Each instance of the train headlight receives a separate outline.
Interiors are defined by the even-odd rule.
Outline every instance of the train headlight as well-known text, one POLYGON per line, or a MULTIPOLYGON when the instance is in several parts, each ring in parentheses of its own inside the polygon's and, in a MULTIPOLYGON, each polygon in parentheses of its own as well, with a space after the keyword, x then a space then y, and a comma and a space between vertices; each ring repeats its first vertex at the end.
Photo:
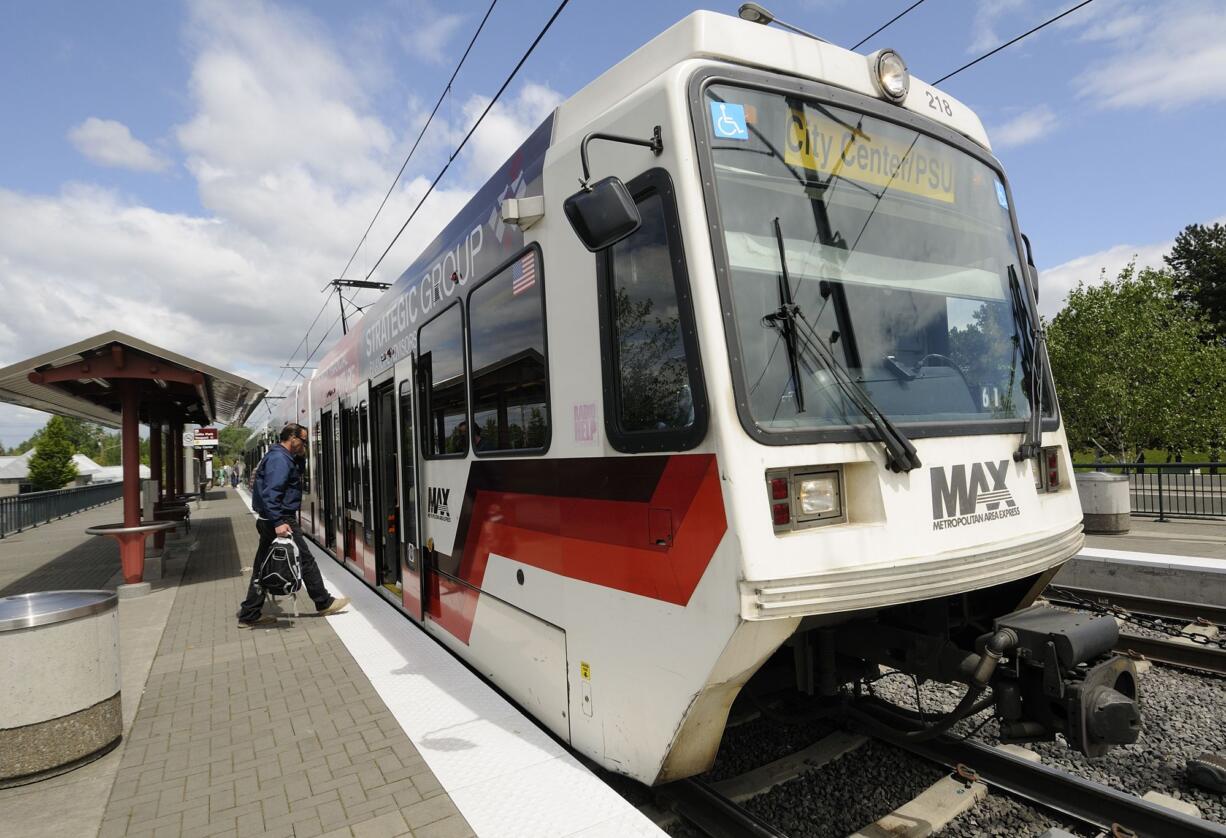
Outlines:
POLYGON ((904 61, 898 53, 889 49, 883 49, 869 56, 871 64, 871 74, 881 94, 892 103, 899 104, 906 99, 909 89, 909 71, 904 61))
POLYGON ((798 488, 798 501, 800 514, 804 517, 826 515, 837 512, 839 503, 837 480, 836 476, 832 474, 824 476, 800 480, 798 488))
POLYGON ((766 472, 766 485, 773 526, 777 533, 815 526, 842 522, 847 519, 843 503, 843 469, 841 464, 773 469, 766 472))

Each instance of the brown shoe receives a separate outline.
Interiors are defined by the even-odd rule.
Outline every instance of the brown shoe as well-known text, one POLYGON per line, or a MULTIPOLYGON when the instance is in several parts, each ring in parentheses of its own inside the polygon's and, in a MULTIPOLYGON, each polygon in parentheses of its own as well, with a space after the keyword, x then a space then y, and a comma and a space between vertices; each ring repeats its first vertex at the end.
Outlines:
POLYGON ((328 607, 317 611, 317 616, 327 616, 338 613, 344 609, 350 602, 349 597, 335 597, 332 602, 328 607))
POLYGON ((272 624, 278 622, 278 617, 271 615, 262 615, 254 621, 250 622, 239 620, 237 626, 240 629, 249 629, 272 624))

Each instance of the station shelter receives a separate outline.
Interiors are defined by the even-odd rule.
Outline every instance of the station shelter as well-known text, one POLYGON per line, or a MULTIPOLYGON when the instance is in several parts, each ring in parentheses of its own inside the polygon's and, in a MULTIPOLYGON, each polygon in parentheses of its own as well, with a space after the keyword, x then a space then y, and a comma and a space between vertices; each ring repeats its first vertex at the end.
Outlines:
POLYGON ((146 539, 153 534, 155 547, 161 547, 166 531, 182 524, 189 513, 186 505, 198 487, 188 482, 184 429, 189 425, 224 425, 245 422, 267 393, 265 389, 244 378, 117 331, 108 331, 0 369, 0 401, 122 429, 123 513, 121 522, 90 528, 90 534, 113 537, 119 544, 124 583, 135 584, 143 581, 146 539), (149 426, 151 478, 157 488, 149 508, 142 508, 139 425, 149 426))

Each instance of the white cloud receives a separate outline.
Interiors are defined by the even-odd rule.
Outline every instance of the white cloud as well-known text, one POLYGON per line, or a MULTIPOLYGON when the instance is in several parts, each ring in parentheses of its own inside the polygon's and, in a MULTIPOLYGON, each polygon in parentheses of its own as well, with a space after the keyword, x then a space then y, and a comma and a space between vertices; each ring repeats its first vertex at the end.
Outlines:
MULTIPOLYGON (((306 13, 263 2, 199 0, 190 6, 188 116, 172 133, 184 150, 203 213, 161 213, 128 196, 87 184, 68 184, 52 195, 0 189, 0 296, 7 310, 22 314, 0 322, 0 358, 10 362, 108 329, 117 328, 270 386, 320 306, 328 305, 308 343, 313 348, 335 316, 336 305, 318 290, 344 266, 422 123, 404 115, 383 119, 371 103, 381 93, 353 74, 331 35, 306 13), (403 135, 388 123, 408 122, 403 135)), ((392 281, 562 97, 547 87, 527 83, 493 109, 459 160, 372 278, 392 281)), ((398 185, 347 276, 365 276, 423 193, 436 170, 421 163, 398 185)), ((420 152, 452 148, 486 102, 473 97, 455 111, 464 126, 437 122, 420 152)), ((414 101, 433 101, 437 90, 413 90, 414 101)), ((359 303, 373 299, 373 292, 361 292, 359 303)))
MULTIPOLYGON (((1064 306, 1068 293, 1081 282, 1091 285, 1100 284, 1103 280, 1116 278, 1122 269, 1132 261, 1138 269, 1146 267, 1161 268, 1166 267, 1163 258, 1170 250, 1174 243, 1172 239, 1162 242, 1138 245, 1120 244, 1095 253, 1073 259, 1049 269, 1040 271, 1040 312, 1048 318, 1052 317, 1064 306)), ((1202 222, 1208 225, 1226 222, 1226 216, 1202 222)))
POLYGON ((1000 125, 989 132, 994 148, 1005 148, 1018 146, 1035 141, 1050 133, 1056 126, 1057 120, 1051 109, 1043 104, 1025 111, 1000 125))
MULTIPOLYGON (((447 46, 465 19, 463 15, 438 13, 430 4, 419 2, 411 5, 408 11, 411 18, 410 22, 403 26, 402 40, 411 57, 432 63, 444 63, 446 59, 453 58, 447 46)), ((453 57, 458 59, 458 53, 453 57)))
POLYGON ((1079 94, 1106 107, 1142 107, 1169 110, 1205 101, 1226 99, 1226 89, 1221 82, 1226 76, 1226 3, 1201 0, 1183 0, 1179 2, 1123 6, 1114 20, 1097 15, 1090 19, 1083 38, 1107 45, 1110 51, 1106 57, 1090 63, 1074 84, 1079 94))
POLYGON ((1169 241, 1163 243, 1142 245, 1121 244, 1086 256, 1079 257, 1049 269, 1041 271, 1039 279, 1040 297, 1040 312, 1046 317, 1051 318, 1063 308, 1069 292, 1082 282, 1091 285, 1101 284, 1106 279, 1114 279, 1129 262, 1135 261, 1138 268, 1147 267, 1161 268, 1164 264, 1162 258, 1169 250, 1173 242, 1169 241))
POLYGON ((90 117, 70 130, 68 136, 74 147, 89 159, 104 166, 130 169, 138 171, 159 172, 169 168, 170 162, 157 154, 147 145, 133 137, 128 127, 119 121, 90 117))
POLYGON ((977 6, 971 27, 972 40, 967 49, 967 53, 980 53, 997 46, 1006 39, 997 34, 997 26, 1003 18, 1026 5, 1025 0, 981 0, 977 6))

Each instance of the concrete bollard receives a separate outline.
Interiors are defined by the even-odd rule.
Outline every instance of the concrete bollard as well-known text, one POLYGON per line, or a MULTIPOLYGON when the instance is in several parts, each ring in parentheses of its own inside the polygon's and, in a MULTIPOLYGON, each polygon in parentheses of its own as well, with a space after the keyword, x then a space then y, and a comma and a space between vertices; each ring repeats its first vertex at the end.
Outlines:
POLYGON ((122 734, 118 609, 116 595, 110 591, 51 591, 0 598, 0 788, 36 781, 74 768, 104 754, 117 745, 122 734))
POLYGON ((1129 480, 1128 476, 1094 472, 1078 472, 1075 477, 1082 507, 1084 531, 1089 534, 1121 534, 1130 530, 1130 507, 1129 480))

